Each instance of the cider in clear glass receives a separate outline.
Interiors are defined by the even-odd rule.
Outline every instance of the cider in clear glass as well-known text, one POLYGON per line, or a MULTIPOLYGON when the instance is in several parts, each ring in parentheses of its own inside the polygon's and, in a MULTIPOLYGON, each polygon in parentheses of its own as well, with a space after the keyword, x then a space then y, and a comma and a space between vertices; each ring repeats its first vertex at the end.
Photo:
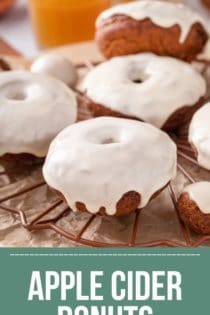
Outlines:
POLYGON ((28 0, 29 4, 29 10, 32 22, 38 43, 41 48, 47 48, 77 42, 90 40, 94 38, 94 31, 95 21, 99 13, 111 6, 111 0, 28 0))

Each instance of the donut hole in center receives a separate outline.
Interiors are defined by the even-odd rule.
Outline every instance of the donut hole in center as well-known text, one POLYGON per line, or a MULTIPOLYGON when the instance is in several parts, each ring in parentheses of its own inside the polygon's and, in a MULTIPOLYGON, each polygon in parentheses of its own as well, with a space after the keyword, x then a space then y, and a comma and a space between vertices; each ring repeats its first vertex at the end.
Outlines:
POLYGON ((131 82, 135 84, 142 84, 148 79, 148 75, 143 71, 144 70, 140 68, 132 65, 129 69, 128 72, 128 77, 131 82))
POLYGON ((11 92, 7 94, 7 98, 11 100, 15 100, 19 101, 24 100, 27 98, 26 92, 25 91, 21 91, 21 90, 19 91, 9 91, 11 92))
POLYGON ((4 84, 1 88, 1 94, 6 98, 9 100, 14 101, 23 101, 27 99, 28 97, 28 90, 27 92, 28 86, 29 85, 27 82, 19 80, 15 80, 4 84))
POLYGON ((98 129, 98 127, 96 131, 94 128, 94 133, 91 129, 91 131, 86 133, 86 138, 88 142, 94 144, 98 146, 110 145, 114 145, 119 144, 122 142, 121 139, 121 133, 115 131, 116 128, 113 129, 113 126, 108 126, 110 127, 106 129, 108 130, 98 129), (96 134, 97 132, 97 136, 96 134))
POLYGON ((144 82, 140 79, 135 79, 131 81, 134 82, 132 83, 139 84, 144 82))
POLYGON ((102 145, 105 145, 117 143, 114 139, 110 137, 111 138, 106 137, 108 138, 104 138, 101 142, 102 145))

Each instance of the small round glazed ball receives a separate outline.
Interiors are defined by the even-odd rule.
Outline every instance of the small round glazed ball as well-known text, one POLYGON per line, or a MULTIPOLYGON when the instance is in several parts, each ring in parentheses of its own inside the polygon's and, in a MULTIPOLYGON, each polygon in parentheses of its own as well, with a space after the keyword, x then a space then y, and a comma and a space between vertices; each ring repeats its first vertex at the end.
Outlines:
POLYGON ((70 60, 59 54, 52 53, 48 53, 39 57, 35 60, 31 66, 31 71, 33 72, 45 74, 50 75, 62 81, 66 84, 72 87, 77 83, 78 75, 75 67, 70 60))
POLYGON ((178 199, 177 206, 180 216, 183 222, 187 225, 194 231, 200 234, 210 234, 210 182, 206 181, 196 182, 185 187, 178 199))

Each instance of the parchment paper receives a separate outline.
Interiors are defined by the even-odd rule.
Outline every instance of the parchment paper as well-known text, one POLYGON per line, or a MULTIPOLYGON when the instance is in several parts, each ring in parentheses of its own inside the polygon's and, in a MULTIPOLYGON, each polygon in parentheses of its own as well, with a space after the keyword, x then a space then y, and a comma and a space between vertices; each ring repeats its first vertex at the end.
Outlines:
MULTIPOLYGON (((169 240, 185 244, 179 221, 167 188, 144 209, 141 211, 137 234, 136 242, 149 242, 161 240, 169 240)), ((20 223, 19 217, 4 210, 0 209, 0 246, 23 247, 71 247, 82 246, 77 243, 71 241, 50 230, 32 231, 27 231, 20 223)), ((135 216, 134 214, 129 216, 118 218, 102 217, 98 216, 86 231, 83 237, 93 240, 109 243, 127 243, 130 239, 135 216)), ((5 202, 4 205, 23 210, 28 220, 31 220, 38 214, 56 201, 58 197, 45 185, 24 195, 17 197, 5 202)), ((30 184, 36 183, 43 179, 40 165, 28 167, 19 165, 10 176, 6 175, 0 177, 0 197, 6 196, 23 188, 30 184)), ((70 232, 76 235, 91 216, 86 213, 75 213, 71 212, 59 220, 57 225, 70 232)), ((194 166, 185 160, 181 159, 180 162, 190 173, 197 180, 203 179, 210 180, 210 173, 194 166)), ((172 184, 177 195, 189 181, 179 172, 177 177, 172 184)), ((23 59, 6 58, 14 68, 23 69, 27 68, 30 62, 23 59)), ((197 1, 188 1, 188 3, 193 6, 197 7, 209 17, 207 10, 201 9, 197 1)), ((65 207, 64 203, 53 211, 48 218, 53 217, 65 207)), ((85 117, 86 112, 83 108, 80 112, 81 119, 85 117)), ((193 233, 191 235, 192 239, 196 240, 199 236, 193 233)), ((66 56, 69 56, 67 50, 64 50, 66 56)), ((204 245, 210 247, 210 241, 204 245)), ((0 166, 0 174, 4 168, 0 166)), ((101 57, 97 53, 98 61, 101 57)), ((210 87, 210 74, 208 80, 210 87)))

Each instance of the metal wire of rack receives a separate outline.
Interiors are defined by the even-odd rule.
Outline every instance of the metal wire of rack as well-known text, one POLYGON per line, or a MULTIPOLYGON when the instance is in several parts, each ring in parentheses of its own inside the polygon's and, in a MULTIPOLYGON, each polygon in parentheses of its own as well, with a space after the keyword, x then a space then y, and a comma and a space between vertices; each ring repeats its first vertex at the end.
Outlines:
MULTIPOLYGON (((26 187, 18 189, 18 191, 9 193, 2 197, 0 197, 0 209, 8 212, 18 217, 23 227, 29 231, 51 230, 66 238, 79 244, 94 247, 161 247, 159 246, 168 247, 196 247, 204 245, 206 241, 210 241, 210 235, 200 236, 194 241, 191 237, 190 229, 181 221, 176 205, 177 204, 176 195, 172 183, 170 183, 168 187, 169 195, 172 201, 175 212, 181 229, 184 242, 175 241, 168 239, 162 239, 151 241, 141 242, 137 241, 138 226, 139 226, 141 219, 141 214, 143 209, 137 209, 135 212, 135 216, 132 225, 131 233, 127 242, 113 242, 113 243, 102 241, 95 241, 84 236, 84 234, 97 217, 97 215, 90 215, 86 221, 77 233, 73 233, 70 231, 65 229, 58 225, 59 220, 69 215, 72 211, 64 201, 58 197, 50 206, 44 209, 37 215, 30 219, 29 219, 24 211, 7 205, 6 203, 17 197, 24 197, 29 193, 33 192, 37 189, 46 185, 45 181, 41 180, 32 184, 31 184, 26 187), (49 214, 53 215, 53 211, 63 204, 63 209, 50 218, 46 218, 49 214)), ((199 166, 196 160, 192 149, 185 138, 176 138, 175 140, 177 147, 178 156, 194 165, 199 166)), ((186 167, 185 167, 178 161, 178 169, 192 184, 195 180, 186 167)), ((87 110, 81 107, 79 110, 79 116, 80 120, 87 119, 87 110)), ((77 65, 78 68, 85 68, 90 69, 97 63, 84 62, 86 63, 77 65)), ((0 171, 0 177, 6 175, 6 171, 0 171)), ((79 98, 83 96, 80 91, 76 90, 79 98)), ((205 66, 208 67, 209 63, 205 66)))

